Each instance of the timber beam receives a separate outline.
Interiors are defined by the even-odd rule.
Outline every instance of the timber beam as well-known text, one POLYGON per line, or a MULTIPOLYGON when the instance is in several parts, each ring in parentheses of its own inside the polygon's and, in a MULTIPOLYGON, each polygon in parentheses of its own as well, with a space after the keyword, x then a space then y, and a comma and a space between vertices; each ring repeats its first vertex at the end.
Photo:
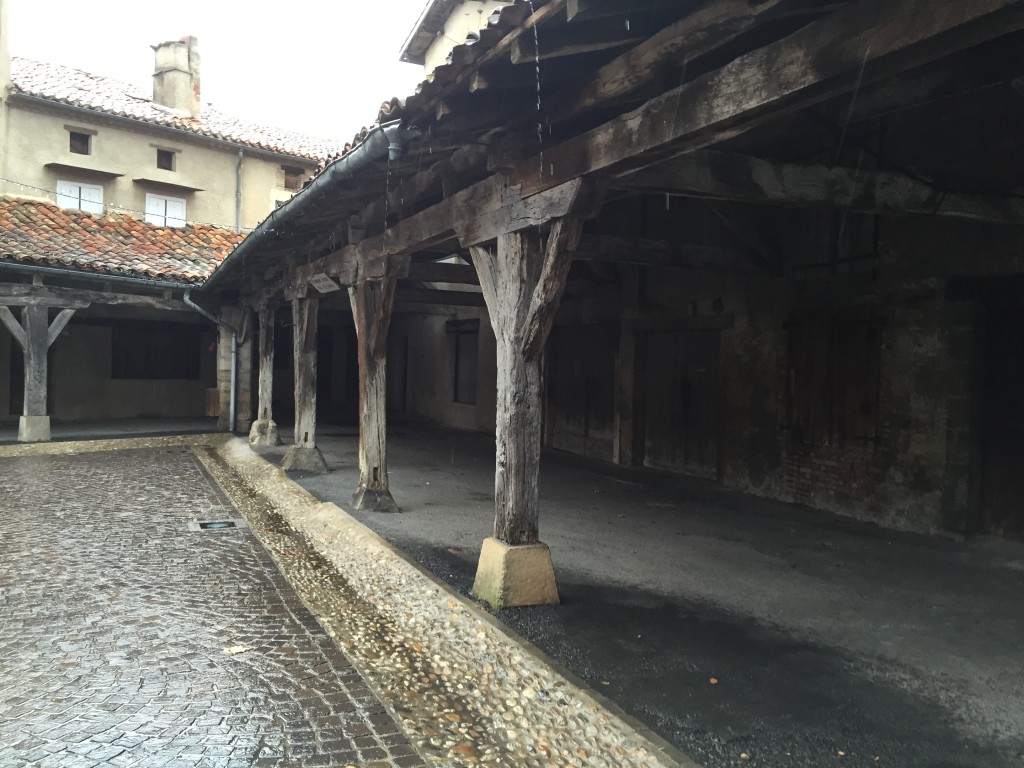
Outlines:
POLYGON ((143 306, 152 308, 179 311, 189 311, 188 307, 181 301, 153 295, 118 293, 44 285, 32 285, 21 283, 1 283, 0 288, 0 304, 11 306, 27 306, 34 305, 83 309, 93 304, 143 306))
POLYGON ((281 444, 277 425, 273 418, 272 404, 275 339, 275 310, 264 307, 259 310, 259 344, 258 399, 257 418, 251 426, 249 440, 252 445, 277 446, 281 444))
POLYGON ((319 301, 315 296, 292 299, 294 386, 295 410, 294 442, 288 449, 281 465, 283 469, 324 473, 329 471, 323 456, 316 443, 317 409, 317 328, 319 301))
POLYGON ((705 147, 743 133, 767 121, 826 100, 1024 27, 1024 0, 977 0, 937 5, 929 0, 860 0, 802 28, 787 38, 745 54, 721 67, 646 102, 643 106, 545 151, 547 157, 558 157, 558 162, 541 165, 539 157, 526 159, 511 175, 511 184, 521 184, 524 198, 598 171, 620 172, 642 167, 690 150, 705 147))
POLYGON ((384 512, 400 512, 390 490, 387 464, 386 395, 387 340, 394 301, 398 270, 386 263, 382 273, 374 264, 367 270, 361 269, 356 284, 348 287, 358 346, 360 429, 359 434, 359 486, 353 497, 354 509, 384 512))
POLYGON ((762 204, 804 207, 837 207, 871 214, 940 216, 1003 223, 1024 223, 1024 199, 946 192, 901 174, 874 170, 776 163, 751 157, 711 150, 699 150, 619 177, 611 182, 612 187, 636 192, 669 193, 689 197, 762 204))
POLYGON ((408 279, 423 282, 475 285, 480 283, 475 269, 472 265, 434 262, 423 262, 410 265, 408 279))

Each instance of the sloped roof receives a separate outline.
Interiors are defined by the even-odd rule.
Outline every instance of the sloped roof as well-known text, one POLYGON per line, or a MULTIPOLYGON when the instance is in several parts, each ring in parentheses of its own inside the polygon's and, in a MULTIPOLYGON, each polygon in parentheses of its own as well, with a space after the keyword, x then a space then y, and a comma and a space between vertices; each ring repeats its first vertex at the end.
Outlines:
POLYGON ((126 214, 91 215, 79 210, 64 210, 50 202, 6 197, 0 199, 0 268, 6 262, 54 267, 83 272, 201 284, 243 236, 232 231, 205 225, 189 225, 179 228, 153 226, 126 214))
POLYGON ((342 150, 343 142, 298 133, 245 121, 220 112, 212 107, 204 106, 201 118, 194 118, 155 103, 151 97, 135 85, 57 64, 45 63, 15 56, 12 60, 11 77, 15 92, 90 110, 190 132, 202 136, 210 137, 313 160, 320 160, 335 155, 342 150))

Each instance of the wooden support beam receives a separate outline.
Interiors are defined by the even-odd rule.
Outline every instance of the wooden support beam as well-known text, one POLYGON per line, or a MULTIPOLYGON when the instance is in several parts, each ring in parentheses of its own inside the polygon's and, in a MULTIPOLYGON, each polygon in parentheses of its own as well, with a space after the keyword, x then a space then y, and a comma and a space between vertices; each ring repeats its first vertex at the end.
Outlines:
POLYGON ((0 320, 8 330, 16 342, 17 342, 23 351, 26 348, 27 340, 24 329, 17 319, 6 305, 0 305, 0 320))
POLYGON ((587 219, 597 214, 604 197, 605 188, 595 180, 578 178, 524 200, 517 194, 510 194, 500 205, 484 208, 470 204, 456 209, 453 227, 463 248, 494 240, 504 234, 542 225, 553 220, 565 217, 587 219))
MULTIPOLYGON (((628 28, 624 26, 597 25, 571 26, 559 29, 557 33, 549 33, 546 29, 543 42, 539 49, 539 60, 544 61, 622 47, 640 41, 645 35, 643 29, 643 17, 637 17, 635 23, 628 28)), ((538 47, 532 35, 528 37, 520 37, 512 47, 511 56, 512 63, 517 65, 535 63, 538 59, 538 47)))
POLYGON ((187 306, 181 301, 167 299, 162 296, 139 294, 130 294, 46 285, 32 285, 21 283, 0 283, 0 304, 11 306, 28 306, 33 304, 60 307, 82 309, 94 304, 143 306, 153 308, 180 311, 188 310, 187 306))
POLYGON ((323 472, 328 469, 316 442, 317 410, 317 330, 319 299, 311 296, 292 300, 294 385, 295 419, 293 445, 289 447, 282 464, 282 469, 323 472))
POLYGON ((484 540, 472 594, 496 607, 557 603, 559 599, 549 549, 539 541, 539 499, 538 486, 542 432, 542 353, 565 283, 571 261, 569 251, 579 240, 583 220, 572 218, 551 222, 546 241, 537 227, 500 234, 495 247, 472 245, 470 249, 496 339, 497 365, 495 504, 494 537, 484 540))
POLYGON ((862 86, 1024 27, 1024 0, 973 0, 969 3, 942 4, 941 9, 928 0, 862 0, 808 25, 786 38, 746 54, 717 69, 647 102, 640 108, 545 151, 545 156, 558 158, 541 169, 539 157, 526 160, 511 174, 511 184, 522 184, 522 194, 527 197, 584 175, 606 170, 616 172, 639 167, 743 133, 768 120, 848 92, 862 86))
POLYGON ((65 308, 59 312, 53 321, 49 326, 47 334, 47 347, 52 346, 74 315, 76 311, 75 309, 65 308))
POLYGON ((295 400, 295 414, 294 445, 310 448, 316 447, 317 359, 317 328, 319 300, 313 297, 295 299, 292 303, 293 325, 295 400))
POLYGON ((622 17, 624 13, 636 14, 639 20, 646 13, 677 6, 679 0, 567 0, 566 11, 567 20, 571 22, 579 22, 589 20, 618 17, 622 17))
POLYGON ((423 282, 448 283, 455 284, 478 285, 479 281, 475 268, 471 265, 433 262, 423 262, 410 265, 408 279, 423 282))
POLYGON ((25 334, 24 357, 24 401, 23 414, 19 423, 19 442, 41 442, 50 440, 50 427, 47 406, 49 332, 48 310, 47 306, 25 306, 22 311, 22 326, 25 334))
POLYGON ((484 307, 484 300, 481 294, 476 292, 409 288, 399 287, 397 291, 397 300, 401 305, 414 304, 434 304, 455 307, 484 307))
MULTIPOLYGON (((598 107, 615 102, 645 87, 663 76, 666 65, 698 57, 733 40, 756 25, 780 6, 785 5, 785 0, 767 0, 753 5, 747 0, 719 0, 703 5, 687 16, 663 29, 644 42, 603 66, 584 84, 557 95, 549 109, 549 119, 555 124, 598 107)), ((596 11, 594 2, 570 1, 570 14, 575 4, 576 13, 569 20, 596 11)), ((621 5, 616 3, 603 5, 607 10, 621 13, 621 5)))
POLYGON ((400 512, 390 492, 387 464, 386 393, 387 340, 395 294, 396 274, 392 271, 380 277, 362 278, 348 289, 355 324, 358 346, 360 422, 359 443, 359 486, 353 497, 353 504, 356 509, 384 512, 400 512))
POLYGON ((618 177, 611 184, 614 188, 657 193, 669 193, 690 197, 760 204, 847 209, 871 214, 940 216, 1003 223, 1024 223, 1024 199, 945 192, 901 174, 875 170, 777 163, 746 156, 710 150, 700 150, 618 177))
POLYGON ((277 446, 281 443, 277 426, 273 418, 272 404, 275 339, 275 310, 267 308, 259 310, 259 338, 258 355, 259 359, 258 382, 258 395, 257 418, 251 427, 249 440, 251 444, 277 446))
POLYGON ((541 354, 564 287, 571 256, 568 251, 578 240, 583 223, 578 219, 555 221, 545 244, 538 229, 529 229, 500 235, 496 248, 474 245, 469 249, 480 277, 481 287, 496 338, 498 366, 496 499, 495 538, 512 546, 538 542, 539 500, 537 485, 541 442, 541 354))

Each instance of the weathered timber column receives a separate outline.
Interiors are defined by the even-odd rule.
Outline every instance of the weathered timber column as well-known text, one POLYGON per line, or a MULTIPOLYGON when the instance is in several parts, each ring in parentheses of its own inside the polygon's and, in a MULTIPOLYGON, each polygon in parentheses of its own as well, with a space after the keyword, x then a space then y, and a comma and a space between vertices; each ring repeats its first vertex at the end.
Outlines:
POLYGON ((400 512, 389 490, 387 462, 386 411, 386 381, 387 339, 393 303, 396 279, 393 272, 385 270, 386 274, 377 278, 361 277, 349 290, 358 343, 360 422, 359 461, 359 486, 353 497, 353 504, 356 509, 384 512, 400 512))
POLYGON ((281 444, 277 426, 272 416, 272 401, 275 331, 275 310, 267 308, 259 310, 259 366, 257 418, 252 425, 249 438, 250 443, 256 445, 277 446, 281 444))
POLYGON ((318 297, 300 297, 292 299, 295 415, 294 444, 288 448, 281 466, 286 470, 299 470, 313 472, 327 472, 328 468, 321 452, 316 445, 316 396, 318 297))
POLYGON ((476 245, 470 248, 495 335, 497 348, 495 515, 494 537, 484 541, 473 590, 474 595, 496 607, 558 603, 558 595, 549 548, 539 541, 539 497, 538 486, 542 430, 542 391, 541 360, 582 227, 582 219, 563 217, 552 222, 545 238, 539 227, 498 235, 496 250, 476 245))
POLYGON ((24 409, 19 421, 19 442, 40 442, 49 441, 51 437, 50 420, 47 405, 48 365, 48 351, 74 314, 74 309, 61 309, 51 326, 48 319, 48 307, 39 305, 28 305, 23 308, 21 324, 17 321, 7 306, 0 306, 0 319, 23 350, 24 364, 24 409))

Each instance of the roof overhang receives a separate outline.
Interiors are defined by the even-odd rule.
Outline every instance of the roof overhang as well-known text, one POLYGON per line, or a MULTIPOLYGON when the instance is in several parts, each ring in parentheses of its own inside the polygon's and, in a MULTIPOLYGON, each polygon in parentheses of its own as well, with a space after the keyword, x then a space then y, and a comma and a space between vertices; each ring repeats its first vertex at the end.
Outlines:
POLYGON ((458 0, 428 0, 426 5, 400 51, 400 61, 424 66, 426 53, 430 46, 444 28, 445 23, 451 10, 458 0))

